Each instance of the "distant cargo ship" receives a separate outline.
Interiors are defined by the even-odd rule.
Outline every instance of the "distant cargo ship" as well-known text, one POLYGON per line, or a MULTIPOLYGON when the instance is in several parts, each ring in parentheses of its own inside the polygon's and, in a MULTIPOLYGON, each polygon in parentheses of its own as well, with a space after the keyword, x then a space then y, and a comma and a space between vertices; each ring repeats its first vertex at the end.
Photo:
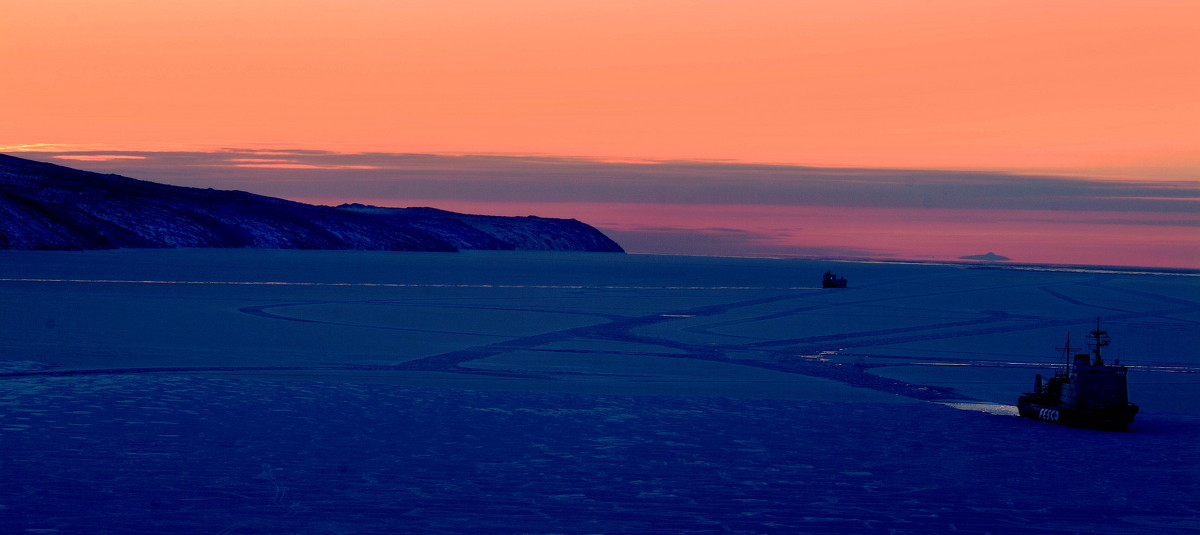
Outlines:
POLYGON ((824 275, 822 283, 822 287, 827 288, 845 288, 847 285, 847 279, 840 277, 829 271, 827 271, 824 275))
POLYGON ((1128 402, 1127 385, 1127 367, 1119 365, 1119 360, 1112 365, 1106 365, 1101 355, 1101 348, 1110 344, 1107 332, 1101 330, 1098 319, 1096 329, 1090 332, 1092 354, 1082 353, 1071 356, 1070 338, 1068 334, 1066 347, 1062 348, 1067 358, 1065 371, 1056 373, 1043 385, 1040 374, 1036 376, 1034 391, 1021 394, 1018 399, 1018 409, 1020 416, 1067 426, 1111 430, 1124 430, 1133 420, 1139 409, 1138 405, 1128 402))

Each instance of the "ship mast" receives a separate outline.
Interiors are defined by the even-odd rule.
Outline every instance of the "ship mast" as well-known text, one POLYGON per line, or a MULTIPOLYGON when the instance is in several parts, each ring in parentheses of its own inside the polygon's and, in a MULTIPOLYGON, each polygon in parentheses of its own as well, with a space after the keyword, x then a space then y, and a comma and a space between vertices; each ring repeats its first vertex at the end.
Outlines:
POLYGON ((1073 348, 1071 347, 1070 338, 1070 333, 1068 330, 1067 334, 1066 345, 1063 347, 1056 349, 1063 350, 1066 362, 1066 374, 1069 375, 1071 366, 1072 352, 1073 348))
POLYGON ((1104 364, 1101 356, 1101 347, 1109 345, 1110 339, 1107 332, 1100 329, 1100 319, 1097 317, 1096 329, 1089 333, 1094 341, 1088 345, 1093 345, 1093 350, 1094 360, 1093 365, 1099 366, 1104 364))

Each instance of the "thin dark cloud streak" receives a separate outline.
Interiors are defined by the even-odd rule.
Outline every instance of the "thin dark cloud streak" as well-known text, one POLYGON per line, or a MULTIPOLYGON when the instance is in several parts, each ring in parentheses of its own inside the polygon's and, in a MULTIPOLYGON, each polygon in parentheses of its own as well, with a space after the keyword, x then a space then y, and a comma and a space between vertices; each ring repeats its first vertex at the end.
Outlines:
POLYGON ((702 229, 666 227, 648 227, 633 229, 604 229, 605 234, 617 241, 632 252, 645 251, 663 254, 707 255, 724 256, 734 255, 778 257, 868 258, 890 258, 895 256, 876 249, 848 246, 831 246, 792 244, 782 247, 776 243, 777 236, 766 232, 755 232, 739 229, 702 229))
POLYGON ((570 202, 835 206, 885 208, 1037 210, 1125 212, 1196 213, 1200 204, 1200 183, 1192 181, 1128 180, 966 171, 813 167, 704 161, 613 162, 539 155, 437 154, 369 152, 352 154, 317 150, 232 148, 210 151, 69 151, 28 153, 24 156, 79 168, 180 185, 242 190, 287 198, 314 198, 355 200, 438 199, 497 202, 570 202))

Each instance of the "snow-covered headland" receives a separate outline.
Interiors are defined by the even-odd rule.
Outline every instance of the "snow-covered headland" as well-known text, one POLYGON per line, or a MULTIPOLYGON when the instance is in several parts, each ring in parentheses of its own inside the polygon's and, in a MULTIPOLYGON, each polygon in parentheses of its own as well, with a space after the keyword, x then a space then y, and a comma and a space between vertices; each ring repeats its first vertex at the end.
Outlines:
POLYGON ((328 251, 178 249, 0 253, 0 336, 6 355, 0 363, 0 519, 7 532, 97 532, 352 533, 403 532, 618 533, 727 531, 749 533, 1191 533, 1200 527, 1200 388, 1200 276, 1060 270, 973 269, 959 266, 523 252, 407 253, 328 251), (1108 355, 1131 367, 1130 396, 1143 410, 1127 433, 1078 430, 1013 417, 1006 407, 1062 359, 1056 349, 1069 331, 1079 339, 1098 316, 1114 339, 1108 355), (828 268, 849 278, 848 289, 820 289, 819 277, 828 268))

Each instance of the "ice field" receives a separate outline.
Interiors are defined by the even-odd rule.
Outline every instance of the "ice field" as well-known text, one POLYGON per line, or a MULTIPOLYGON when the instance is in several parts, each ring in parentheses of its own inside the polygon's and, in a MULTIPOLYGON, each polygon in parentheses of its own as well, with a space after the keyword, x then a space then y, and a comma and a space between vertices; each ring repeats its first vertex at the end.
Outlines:
POLYGON ((962 266, 571 253, 485 252, 455 253, 233 250, 120 250, 110 252, 0 252, 0 524, 4 533, 764 533, 1196 533, 1200 523, 1200 280, 1193 274, 967 268, 962 266), (1114 339, 1105 356, 1130 366, 1130 396, 1143 410, 1124 434, 1074 429, 1013 417, 1016 396, 1059 361, 1067 332, 1079 344, 1098 318, 1114 339), (850 278, 849 289, 820 289, 826 268, 850 278))

